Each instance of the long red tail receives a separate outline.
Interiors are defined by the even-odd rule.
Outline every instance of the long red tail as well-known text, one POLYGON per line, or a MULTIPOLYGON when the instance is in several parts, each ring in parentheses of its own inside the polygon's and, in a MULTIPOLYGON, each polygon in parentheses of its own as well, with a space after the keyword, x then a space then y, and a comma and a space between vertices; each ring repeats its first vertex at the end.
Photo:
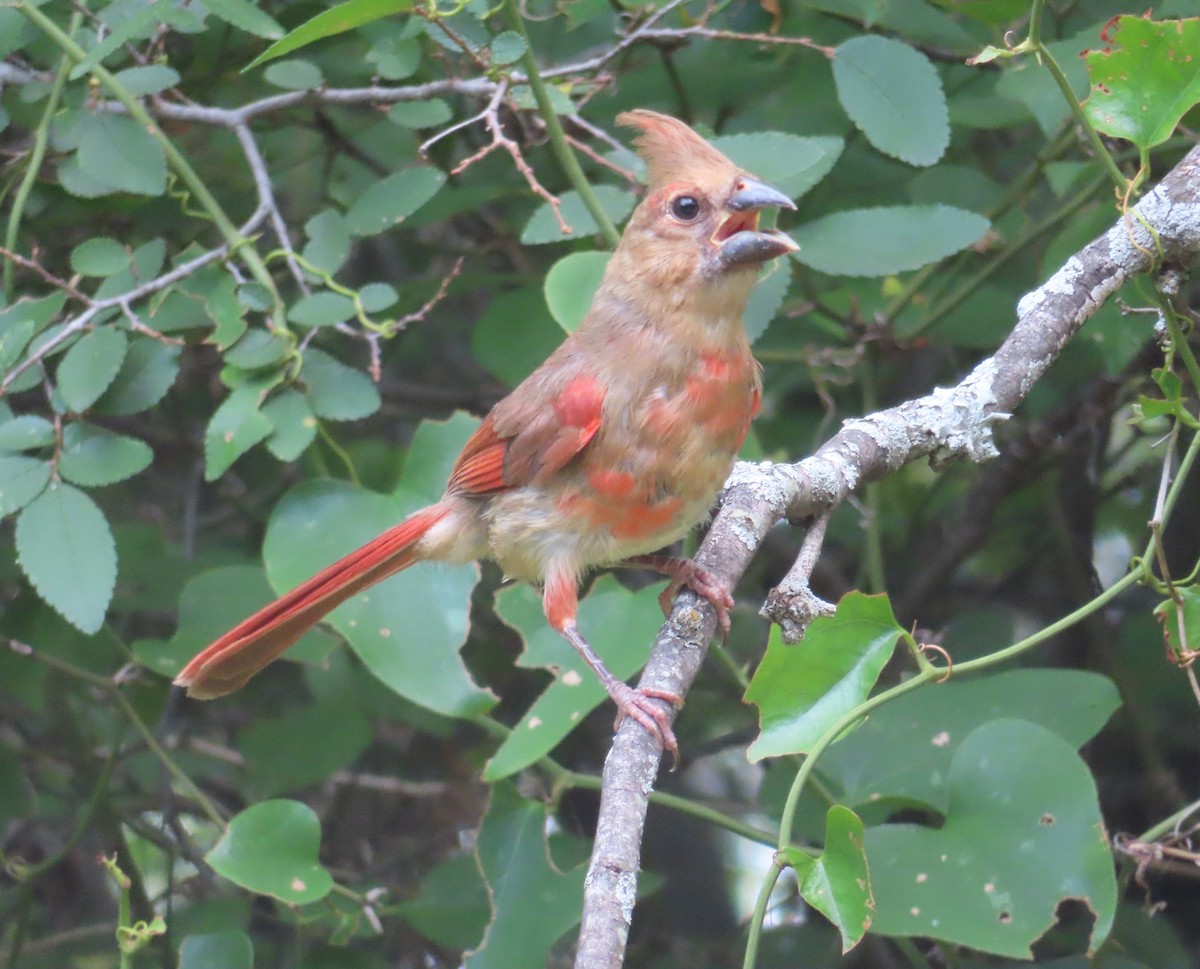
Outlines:
POLYGON ((442 504, 436 504, 415 513, 258 611, 196 655, 175 679, 175 684, 186 687, 189 696, 199 699, 212 699, 240 689, 250 678, 286 651, 309 629, 333 609, 362 590, 413 564, 417 560, 412 546, 449 512, 442 504))

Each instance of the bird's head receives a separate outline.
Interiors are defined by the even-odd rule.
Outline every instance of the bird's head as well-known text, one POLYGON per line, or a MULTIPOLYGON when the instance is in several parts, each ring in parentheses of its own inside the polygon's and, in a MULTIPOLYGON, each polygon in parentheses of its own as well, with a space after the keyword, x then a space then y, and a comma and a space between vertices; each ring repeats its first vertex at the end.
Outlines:
POLYGON ((768 260, 798 250, 798 245, 781 231, 759 227, 760 211, 769 208, 795 209, 794 203, 780 191, 750 176, 681 121, 643 108, 618 115, 617 122, 640 130, 634 144, 648 169, 648 194, 637 207, 626 230, 626 237, 651 251, 676 278, 695 275, 710 279, 756 268, 768 260))

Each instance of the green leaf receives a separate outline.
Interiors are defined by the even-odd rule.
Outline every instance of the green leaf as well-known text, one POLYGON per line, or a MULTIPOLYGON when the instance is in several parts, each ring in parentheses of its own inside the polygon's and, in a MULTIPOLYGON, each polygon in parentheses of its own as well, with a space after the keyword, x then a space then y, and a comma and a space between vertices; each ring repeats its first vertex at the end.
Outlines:
POLYGON ((88 116, 82 130, 77 156, 81 169, 92 178, 113 190, 151 196, 160 195, 166 190, 167 164, 163 148, 153 136, 130 118, 125 116, 103 113, 88 116))
MULTIPOLYGON (((331 613, 328 622, 347 639, 369 670, 391 689, 422 707, 452 716, 465 716, 488 709, 495 700, 471 681, 457 652, 466 638, 470 592, 478 577, 477 566, 415 566, 358 595, 331 613)), ((476 424, 470 418, 461 415, 446 423, 424 422, 416 432, 399 490, 389 497, 341 482, 315 481, 293 488, 275 508, 267 530, 263 555, 271 581, 278 591, 286 590, 403 520, 404 516, 437 498, 460 449, 476 424)))
POLYGON ((372 313, 382 312, 395 304, 399 298, 398 292, 389 284, 381 282, 374 282, 363 285, 359 291, 359 299, 366 311, 372 313))
POLYGON ((490 57, 492 65, 508 65, 517 62, 525 53, 528 47, 524 39, 519 33, 510 30, 502 32, 494 38, 490 46, 490 57))
POLYGON ((58 390, 69 407, 77 413, 88 409, 112 383, 121 367, 127 350, 128 342, 123 332, 111 327, 103 327, 86 334, 68 350, 59 365, 56 374, 58 390))
POLYGON ((272 423, 274 430, 265 443, 268 449, 278 460, 288 462, 296 460, 314 440, 317 433, 317 421, 303 394, 290 390, 270 399, 262 408, 263 413, 272 423))
POLYGON ((424 879, 418 897, 397 904, 396 910, 410 925, 427 938, 447 948, 465 950, 478 945, 491 918, 491 911, 487 891, 476 860, 471 854, 453 855, 434 867, 424 879))
POLYGON ((1181 602, 1177 603, 1172 599, 1165 600, 1155 608, 1154 615, 1161 625, 1169 656, 1177 663, 1200 648, 1200 588, 1190 586, 1177 589, 1181 602))
POLYGON ((182 942, 179 953, 178 969, 253 969, 253 947, 250 939, 244 932, 236 930, 225 930, 201 935, 189 935, 182 942))
POLYGON ((509 386, 516 386, 550 355, 563 340, 563 331, 547 310, 545 296, 534 287, 527 287, 500 294, 491 300, 487 308, 477 322, 472 335, 472 350, 480 364, 509 386))
POLYGON ((114 540, 104 514, 86 494, 67 484, 60 484, 45 491, 20 512, 16 525, 16 545, 19 565, 41 597, 69 622, 85 633, 95 633, 100 629, 115 585, 117 564, 114 540))
POLYGON ((423 167, 408 169, 392 174, 371 185, 355 202, 345 216, 346 225, 352 234, 363 236, 378 234, 401 223, 432 198, 447 179, 445 174, 436 168, 423 167))
POLYGON ((915 269, 936 262, 971 245, 980 239, 989 228, 988 220, 975 213, 945 205, 880 207, 837 212, 801 226, 791 233, 802 249, 792 257, 818 271, 834 275, 857 276, 882 276, 915 269))
POLYGON ((577 329, 586 314, 599 287, 605 270, 611 257, 610 252, 580 252, 570 254, 557 261, 548 272, 544 285, 545 298, 551 313, 562 328, 569 333, 577 329))
POLYGON ((131 260, 131 254, 125 247, 113 239, 105 237, 94 237, 75 247, 71 252, 70 259, 71 266, 74 271, 83 275, 99 277, 107 277, 128 268, 131 260))
POLYGON ((847 113, 876 149, 913 165, 927 166, 938 162, 949 143, 949 115, 945 96, 936 70, 926 56, 900 41, 875 35, 853 37, 837 47, 832 66, 839 99, 847 113))
POLYGON ((944 811, 947 797, 947 781, 951 760, 966 736, 980 725, 1002 717, 1019 717, 1051 730, 1077 749, 1097 734, 1120 705, 1120 697, 1113 683, 1104 676, 1084 671, 1047 669, 1018 669, 977 678, 933 684, 899 698, 872 713, 866 721, 827 751, 820 763, 821 776, 840 785, 839 800, 851 806, 883 805, 884 809, 918 804, 944 811))
POLYGON ((276 62, 267 67, 263 75, 265 80, 274 86, 288 90, 310 90, 321 86, 325 80, 321 69, 314 63, 300 58, 276 62))
POLYGON ((1058 906, 1068 899, 1080 899, 1095 916, 1088 954, 1097 950, 1111 931, 1117 899, 1113 862, 1090 773, 1071 745, 1055 734, 1023 720, 996 720, 974 729, 963 741, 950 764, 947 811, 939 829, 895 823, 867 829, 866 843, 876 907, 873 930, 883 935, 928 937, 1011 958, 1033 958, 1032 945, 1055 923, 1058 906))
POLYGON ((465 969, 523 969, 546 962, 551 946, 578 921, 586 867, 582 865, 566 873, 557 871, 550 862, 545 833, 549 817, 544 803, 522 799, 511 784, 494 785, 489 808, 480 827, 476 848, 480 868, 488 887, 493 916, 480 946, 464 958, 465 969))
POLYGON ((244 453, 267 437, 273 429, 270 421, 260 410, 264 390, 258 382, 248 382, 233 390, 213 414, 205 433, 205 481, 215 481, 244 453))
POLYGON ((824 846, 821 856, 814 857, 796 849, 787 849, 784 853, 786 859, 796 869, 801 895, 809 905, 821 912, 840 932, 845 953, 858 943, 871 925, 874 907, 864 846, 863 822, 848 808, 836 804, 828 808, 824 846))
POLYGON ((453 116, 451 108, 443 99, 433 99, 428 101, 400 101, 392 105, 388 112, 388 117, 391 122, 403 128, 416 129, 432 128, 447 123, 453 116))
POLYGON ((249 0, 204 0, 204 7, 213 15, 239 29, 263 38, 272 40, 283 36, 284 30, 274 19, 249 0))
POLYGON ((807 137, 779 132, 768 132, 731 135, 714 138, 712 143, 738 165, 793 198, 803 195, 823 179, 834 167, 844 148, 844 140, 836 137, 807 137))
POLYGON ((366 375, 345 365, 319 350, 310 349, 305 352, 301 377, 305 385, 309 405, 316 415, 329 420, 342 421, 357 420, 375 413, 381 405, 381 399, 375 386, 366 375))
POLYGON ((1102 50, 1084 52, 1092 92, 1082 106, 1092 124, 1103 133, 1130 141, 1145 151, 1171 137, 1184 114, 1200 102, 1200 18, 1170 21, 1154 21, 1142 16, 1124 15, 1107 24, 1100 37, 1109 45, 1102 50))
MULTIPOLYGON (((584 237, 598 232, 598 227, 577 192, 569 191, 561 195, 561 214, 563 219, 572 230, 570 235, 564 234, 561 230, 549 203, 544 203, 537 208, 521 233, 521 243, 528 245, 558 242, 584 237)), ((636 200, 628 193, 610 185, 597 185, 593 189, 601 208, 614 224, 620 224, 633 209, 636 200)))
POLYGON ((258 719, 238 733, 238 749, 243 752, 255 792, 270 796, 323 780, 335 771, 352 765, 372 741, 371 724, 365 712, 341 698, 307 705, 273 719, 258 719), (279 757, 279 751, 290 748, 304 751, 304 757, 279 757))
POLYGON ((422 53, 420 44, 415 38, 389 36, 373 44, 364 59, 374 66, 374 71, 378 76, 391 81, 397 81, 411 76, 419 67, 422 53))
POLYGON ((298 802, 285 800, 269 800, 251 806, 231 819, 224 834, 205 859, 218 874, 251 891, 276 898, 288 904, 307 904, 323 898, 333 889, 333 879, 318 861, 321 834, 319 820, 311 808, 298 802))
POLYGON ((140 440, 75 421, 65 427, 63 435, 63 447, 58 466, 60 472, 65 479, 82 486, 94 487, 112 484, 134 476, 149 466, 153 459, 152 449, 140 440))
POLYGON ((225 353, 224 359, 227 364, 245 370, 251 370, 271 366, 283 360, 291 350, 292 342, 281 335, 264 329, 251 329, 225 353))
MULTIPOLYGON (((485 767, 483 779, 490 782, 515 773, 546 755, 592 710, 608 699, 605 689, 577 652, 546 623, 539 594, 524 584, 500 590, 496 598, 496 614, 521 635, 526 645, 518 665, 550 670, 555 676, 485 767)), ((663 620, 657 601, 658 587, 647 587, 635 593, 623 588, 611 574, 597 580, 579 608, 579 628, 614 676, 624 681, 644 666, 655 634, 663 620)))
POLYGON ((319 269, 331 274, 337 272, 349 257, 351 241, 351 236, 341 213, 333 209, 326 209, 313 216, 305 225, 305 234, 309 240, 302 254, 305 259, 319 269))
POLYGON ((93 413, 122 416, 141 412, 158 403, 172 386, 179 372, 180 348, 147 337, 133 336, 121 367, 113 381, 91 408, 93 413))
POLYGON ((355 306, 350 298, 339 293, 328 291, 319 291, 300 298, 289 309, 287 316, 288 320, 299 325, 315 327, 332 326, 350 319, 355 316, 355 306))
POLYGON ((11 452, 19 452, 38 449, 52 445, 55 438, 54 425, 44 417, 33 415, 22 415, 0 424, 0 451, 11 452))
POLYGON ((132 95, 139 97, 155 94, 174 87, 180 83, 180 74, 169 66, 162 64, 136 66, 122 70, 115 75, 116 80, 132 95))
POLYGON ((807 752, 828 727, 866 699, 904 630, 896 622, 886 595, 869 596, 854 592, 843 597, 834 616, 820 616, 811 623, 801 644, 784 645, 778 627, 772 627, 768 648, 747 689, 744 700, 760 707, 760 734, 746 753, 753 763, 770 756, 807 752))
POLYGON ((7 516, 27 505, 43 492, 51 477, 52 469, 50 461, 24 456, 0 456, 0 518, 7 516))
POLYGON ((242 70, 247 71, 269 60, 277 58, 322 39, 333 36, 396 13, 407 12, 412 9, 412 0, 349 0, 318 14, 288 33, 270 46, 242 70))
POLYGON ((747 335, 752 345, 760 338, 776 315, 782 305, 792 278, 792 270, 790 262, 786 260, 775 260, 765 268, 764 274, 751 292, 743 318, 747 335))

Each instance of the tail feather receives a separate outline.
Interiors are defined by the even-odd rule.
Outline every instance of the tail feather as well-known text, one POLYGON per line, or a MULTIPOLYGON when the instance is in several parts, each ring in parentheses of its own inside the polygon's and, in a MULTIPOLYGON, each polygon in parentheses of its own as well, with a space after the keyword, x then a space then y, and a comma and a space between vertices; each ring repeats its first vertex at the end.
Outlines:
POLYGON ((253 614, 195 656, 174 680, 176 684, 187 688, 188 696, 199 699, 214 699, 241 688, 250 678, 286 651, 308 630, 332 610, 362 590, 417 562, 414 546, 449 510, 437 503, 414 514, 253 614))

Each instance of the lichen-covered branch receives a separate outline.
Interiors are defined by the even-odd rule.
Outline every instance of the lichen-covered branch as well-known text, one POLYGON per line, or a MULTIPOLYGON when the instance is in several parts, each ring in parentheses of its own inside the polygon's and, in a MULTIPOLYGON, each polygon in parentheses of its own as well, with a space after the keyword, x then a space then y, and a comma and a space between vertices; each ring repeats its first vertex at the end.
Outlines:
MULTIPOLYGON (((727 484, 721 509, 696 557, 701 566, 734 586, 768 531, 783 518, 798 523, 828 514, 862 485, 923 457, 942 465, 955 460, 984 461, 996 455, 993 427, 1011 414, 1090 316, 1131 277, 1164 266, 1189 264, 1200 251, 1200 149, 1198 145, 1113 228, 1076 253, 1045 284, 1019 300, 1016 325, 996 353, 976 366, 959 384, 845 423, 841 430, 811 456, 793 465, 739 464, 727 484)), ((653 739, 637 726, 626 723, 617 734, 606 762, 596 839, 587 879, 576 969, 615 969, 621 965, 636 892, 645 811, 662 755, 653 739)), ((686 696, 717 625, 711 605, 684 591, 658 636, 640 684, 686 696)), ((777 597, 772 618, 788 618, 786 597, 777 597)))

